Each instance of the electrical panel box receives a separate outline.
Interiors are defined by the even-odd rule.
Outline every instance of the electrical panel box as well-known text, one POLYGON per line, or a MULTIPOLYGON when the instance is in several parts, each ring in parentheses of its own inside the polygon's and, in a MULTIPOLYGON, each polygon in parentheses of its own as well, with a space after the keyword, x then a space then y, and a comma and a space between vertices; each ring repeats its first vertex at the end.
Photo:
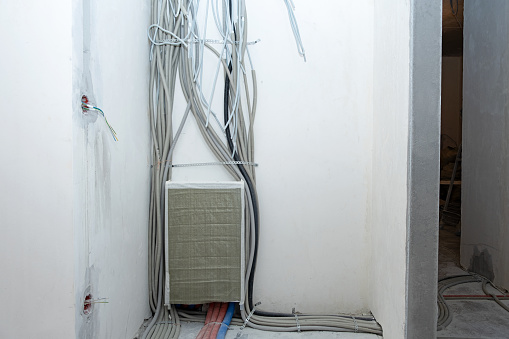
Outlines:
POLYGON ((243 302, 244 296, 245 253, 244 245, 245 229, 244 182, 220 182, 200 183, 167 181, 166 186, 165 248, 166 254, 165 304, 199 304, 213 302, 228 302, 232 301, 243 302))

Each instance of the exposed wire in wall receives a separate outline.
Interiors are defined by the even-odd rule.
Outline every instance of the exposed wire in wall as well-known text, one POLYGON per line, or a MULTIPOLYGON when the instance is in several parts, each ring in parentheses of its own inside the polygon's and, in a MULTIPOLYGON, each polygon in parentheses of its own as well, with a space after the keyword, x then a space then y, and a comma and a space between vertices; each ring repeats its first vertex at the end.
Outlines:
POLYGON ((284 0, 284 1, 286 5, 290 22, 295 39, 297 46, 298 51, 301 56, 303 57, 305 63, 306 61, 305 51, 304 49, 297 22, 294 11, 295 11, 295 6, 292 0, 284 0))
POLYGON ((90 304, 107 303, 109 303, 108 298, 99 298, 97 299, 93 299, 85 300, 84 303, 85 305, 90 304))
POLYGON ((83 302, 83 306, 82 311, 83 315, 87 316, 91 314, 93 310, 93 305, 96 304, 105 304, 110 302, 106 301, 109 299, 107 298, 103 298, 93 299, 91 294, 87 294, 83 302))
POLYGON ((116 133, 112 126, 109 123, 105 115, 103 110, 99 108, 92 105, 88 104, 88 100, 86 101, 82 97, 82 108, 83 112, 93 111, 97 112, 103 117, 106 124, 107 125, 112 136, 115 141, 119 141, 116 133))

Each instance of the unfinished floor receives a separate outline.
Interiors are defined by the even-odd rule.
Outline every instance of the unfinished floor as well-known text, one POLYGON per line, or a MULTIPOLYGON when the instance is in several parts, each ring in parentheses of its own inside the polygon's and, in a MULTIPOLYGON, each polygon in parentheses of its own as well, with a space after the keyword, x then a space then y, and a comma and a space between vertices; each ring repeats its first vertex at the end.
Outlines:
MULTIPOLYGON (((492 300, 446 300, 453 314, 453 318, 451 323, 444 329, 437 332, 437 338, 509 338, 509 313, 492 300)), ((438 275, 440 279, 451 276, 468 274, 459 265, 460 237, 455 234, 456 230, 454 226, 446 226, 440 231, 438 275)), ((474 282, 457 285, 446 290, 444 296, 461 295, 484 295, 480 282, 474 282)), ((500 295, 502 293, 489 286, 490 292, 500 295)), ((509 299, 502 302, 509 306, 509 299)))
MULTIPOLYGON (((298 338, 314 338, 318 339, 322 338, 325 339, 329 338, 354 339, 372 339, 383 338, 373 334, 357 333, 335 332, 306 332, 296 333, 270 332, 257 330, 250 328, 245 328, 241 331, 239 326, 231 326, 226 335, 226 339, 231 339, 240 338, 244 339, 269 338, 289 339, 298 338)), ((203 325, 200 323, 183 322, 181 326, 181 334, 179 339, 195 339, 203 325)))

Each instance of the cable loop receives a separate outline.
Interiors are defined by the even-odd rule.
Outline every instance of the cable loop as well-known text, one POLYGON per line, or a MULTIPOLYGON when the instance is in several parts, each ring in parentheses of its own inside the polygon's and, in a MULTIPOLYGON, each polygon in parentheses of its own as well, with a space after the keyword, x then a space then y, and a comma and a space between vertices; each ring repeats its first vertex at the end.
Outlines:
POLYGON ((261 303, 260 301, 253 306, 253 309, 246 318, 243 324, 240 328, 238 334, 237 332, 236 338, 240 338, 242 333, 241 333, 247 325, 252 315, 254 314, 256 307, 260 305, 261 303))

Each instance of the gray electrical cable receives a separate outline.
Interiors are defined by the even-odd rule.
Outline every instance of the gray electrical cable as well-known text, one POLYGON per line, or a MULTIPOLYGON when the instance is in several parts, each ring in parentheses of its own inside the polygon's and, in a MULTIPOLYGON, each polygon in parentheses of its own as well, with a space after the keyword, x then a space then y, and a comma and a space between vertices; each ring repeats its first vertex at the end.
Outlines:
MULTIPOLYGON (((171 167, 165 166, 170 160, 174 147, 172 127, 172 113, 176 75, 176 66, 180 53, 178 52, 179 46, 163 45, 152 46, 150 92, 150 121, 153 145, 153 167, 150 206, 149 231, 149 295, 151 309, 155 314, 144 333, 142 338, 177 338, 180 331, 178 314, 173 306, 168 310, 163 304, 164 259, 163 244, 164 234, 162 213, 164 205, 164 190, 162 186, 167 176, 171 174, 171 167)), ((164 15, 168 1, 153 0, 152 21, 172 30, 180 24, 181 16, 175 20, 164 15)), ((163 35, 162 31, 154 30, 154 37, 161 39, 163 35)), ((175 138, 179 136, 187 115, 187 111, 175 138)))
POLYGON ((295 7, 292 0, 284 0, 284 1, 286 5, 290 22, 295 39, 297 46, 298 52, 303 58, 306 62, 306 58, 304 49, 300 34, 298 27, 297 21, 294 13, 295 7))
POLYGON ((443 296, 444 291, 449 288, 456 285, 465 283, 476 282, 480 282, 481 280, 475 276, 469 275, 462 275, 458 276, 453 276, 445 278, 440 280, 438 284, 438 289, 437 298, 438 310, 437 329, 438 331, 442 330, 449 325, 452 320, 452 314, 443 296))
POLYGON ((494 286, 493 283, 492 283, 486 279, 483 279, 482 286, 482 288, 483 290, 486 295, 490 295, 496 303, 500 305, 503 309, 509 312, 509 306, 508 306, 501 301, 495 294, 491 293, 487 290, 487 286, 486 286, 488 282, 493 286, 494 286))
MULTIPOLYGON (((445 300, 459 301, 474 300, 493 300, 493 296, 489 295, 485 296, 443 296, 445 300)), ((509 300, 509 296, 498 296, 496 297, 500 300, 509 300)))
MULTIPOLYGON (((245 281, 249 281, 255 257, 255 218, 253 197, 257 200, 254 166, 246 166, 244 175, 234 161, 232 152, 224 140, 225 128, 230 128, 234 151, 243 162, 254 163, 254 132, 253 127, 257 104, 256 73, 252 67, 249 74, 244 55, 249 55, 247 39, 247 15, 244 0, 236 0, 231 14, 224 0, 210 0, 215 22, 223 41, 222 50, 218 51, 206 39, 205 32, 201 33, 197 21, 199 0, 152 0, 152 24, 149 29, 149 38, 151 42, 150 93, 150 123, 153 147, 153 166, 151 189, 149 227, 149 294, 150 306, 154 316, 143 335, 143 339, 178 338, 180 318, 191 321, 203 321, 205 314, 186 312, 164 304, 163 298, 165 270, 164 242, 165 232, 163 219, 165 196, 164 182, 171 178, 171 168, 173 151, 189 113, 193 116, 203 138, 211 151, 235 180, 244 180, 246 175, 253 186, 245 185, 246 213, 246 272, 245 281), (213 53, 230 83, 230 95, 228 103, 230 115, 226 126, 221 126, 203 92, 202 80, 203 70, 203 58, 205 53, 213 53), (187 107, 177 132, 173 136, 173 102, 175 98, 177 75, 187 107), (208 122, 212 114, 220 127, 218 131, 208 122)), ((298 315, 298 326, 294 315, 273 317, 252 314, 247 322, 247 316, 252 312, 248 302, 241 305, 241 319, 234 319, 232 324, 242 324, 262 330, 277 331, 303 331, 307 330, 363 332, 382 334, 381 326, 372 318, 343 315, 298 315)), ((246 283, 245 300, 249 300, 250 292, 246 283)))
POLYGON ((470 275, 465 275, 453 276, 442 279, 439 281, 437 298, 438 308, 437 331, 442 330, 450 324, 453 318, 448 305, 447 306, 446 300, 484 300, 487 298, 470 298, 466 296, 445 298, 443 294, 446 289, 459 284, 475 282, 482 282, 482 290, 490 300, 494 300, 496 302, 507 311, 509 311, 509 307, 505 304, 494 294, 490 293, 487 289, 487 283, 489 283, 495 287, 492 282, 484 277, 474 273, 470 273, 470 275))

